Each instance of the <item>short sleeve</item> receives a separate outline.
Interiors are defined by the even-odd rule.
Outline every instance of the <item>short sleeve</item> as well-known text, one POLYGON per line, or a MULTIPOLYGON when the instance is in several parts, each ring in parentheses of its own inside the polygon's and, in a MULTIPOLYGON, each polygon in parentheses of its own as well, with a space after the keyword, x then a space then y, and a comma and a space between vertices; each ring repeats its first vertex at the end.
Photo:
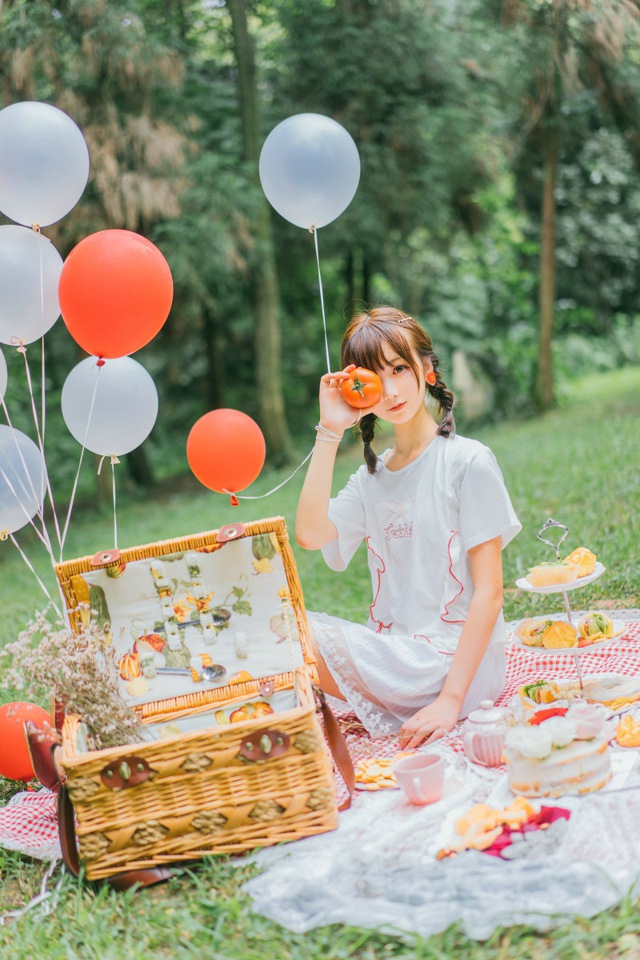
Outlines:
POLYGON ((522 527, 512 505, 500 468, 494 455, 488 447, 480 445, 478 450, 467 464, 467 468, 461 480, 459 492, 460 512, 460 535, 462 545, 465 551, 500 536, 503 549, 515 537, 522 527))
POLYGON ((349 480, 345 486, 336 497, 330 500, 328 516, 335 526, 338 532, 337 538, 333 540, 322 548, 322 554, 325 561, 332 570, 339 571, 345 570, 365 535, 365 513, 359 474, 363 468, 359 469, 349 480))

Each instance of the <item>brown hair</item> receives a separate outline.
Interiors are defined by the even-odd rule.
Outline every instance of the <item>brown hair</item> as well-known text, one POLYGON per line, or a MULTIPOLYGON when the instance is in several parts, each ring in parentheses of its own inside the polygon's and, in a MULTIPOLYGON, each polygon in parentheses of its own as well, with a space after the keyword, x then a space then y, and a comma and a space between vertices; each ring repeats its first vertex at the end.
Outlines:
MULTIPOLYGON (((351 363, 376 371, 383 369, 385 362, 384 349, 385 345, 406 362, 418 381, 420 369, 415 356, 431 362, 437 380, 433 385, 427 383, 426 388, 436 401, 442 414, 437 434, 447 437, 455 435, 455 422, 453 414, 454 397, 441 378, 439 370, 439 360, 432 347, 431 339, 417 321, 400 310, 389 306, 380 306, 354 316, 347 327, 342 340, 341 358, 343 367, 351 363)), ((376 415, 367 413, 360 421, 360 430, 364 445, 364 456, 369 472, 374 474, 378 466, 378 459, 371 446, 375 435, 376 415)))

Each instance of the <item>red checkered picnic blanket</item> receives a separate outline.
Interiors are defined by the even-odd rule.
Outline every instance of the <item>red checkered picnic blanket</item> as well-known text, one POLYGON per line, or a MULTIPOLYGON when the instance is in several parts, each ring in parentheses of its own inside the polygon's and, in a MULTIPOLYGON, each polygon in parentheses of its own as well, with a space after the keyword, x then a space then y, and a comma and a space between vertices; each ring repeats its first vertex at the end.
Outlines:
MULTIPOLYGON (((9 805, 0 810, 0 845, 40 859, 54 859, 60 856, 55 795, 45 790, 18 794, 9 805)), ((507 649, 507 675, 505 689, 498 703, 508 703, 522 684, 540 679, 569 679, 578 677, 573 653, 543 650, 536 648, 524 648, 512 637, 507 649)), ((626 623, 625 633, 616 639, 579 654, 580 669, 585 678, 605 674, 618 674, 630 676, 640 673, 640 620, 626 620, 625 611, 619 611, 614 615, 626 623)), ((346 711, 336 711, 336 715, 343 731, 354 763, 361 759, 373 757, 391 758, 399 751, 398 738, 371 739, 353 713, 346 711)), ((456 750, 462 750, 458 727, 447 739, 447 743, 456 750)), ((347 797, 347 788, 338 776, 339 803, 347 797)))
MULTIPOLYGON (((627 621, 624 610, 609 614, 626 623, 625 632, 613 640, 586 648, 576 655, 567 651, 522 646, 511 633, 507 647, 506 684, 497 704, 504 705, 509 703, 521 685, 541 679, 553 680, 574 679, 578 677, 575 656, 579 658, 580 672, 584 678, 608 674, 631 676, 640 674, 640 620, 627 621)), ((394 737, 371 738, 351 711, 334 710, 344 734, 354 763, 369 757, 391 758, 400 750, 398 739, 394 737)), ((463 751, 459 725, 445 740, 446 744, 457 752, 463 751)), ((338 783, 339 802, 343 802, 349 794, 340 777, 338 783)))

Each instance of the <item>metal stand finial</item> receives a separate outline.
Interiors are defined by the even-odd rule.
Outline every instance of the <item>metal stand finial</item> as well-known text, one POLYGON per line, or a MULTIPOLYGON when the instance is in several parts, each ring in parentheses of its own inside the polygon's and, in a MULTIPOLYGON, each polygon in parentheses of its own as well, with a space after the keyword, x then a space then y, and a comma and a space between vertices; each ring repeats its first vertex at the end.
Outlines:
POLYGON ((556 556, 559 561, 561 560, 559 549, 560 546, 566 538, 569 532, 567 526, 558 522, 549 517, 537 534, 537 538, 542 542, 550 546, 554 549, 556 556), (542 533, 553 527, 559 528, 564 531, 564 532, 556 544, 542 536, 542 533))

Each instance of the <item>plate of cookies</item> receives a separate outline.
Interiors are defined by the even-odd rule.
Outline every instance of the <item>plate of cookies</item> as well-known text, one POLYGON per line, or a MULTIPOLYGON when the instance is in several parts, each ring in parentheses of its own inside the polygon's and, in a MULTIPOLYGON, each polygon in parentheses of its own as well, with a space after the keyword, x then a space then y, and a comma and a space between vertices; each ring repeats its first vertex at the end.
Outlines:
POLYGON ((386 788, 398 788, 398 784, 393 771, 394 764, 403 757, 413 755, 417 751, 400 751, 392 757, 369 757, 359 760, 355 766, 356 789, 361 790, 374 791, 386 788))

